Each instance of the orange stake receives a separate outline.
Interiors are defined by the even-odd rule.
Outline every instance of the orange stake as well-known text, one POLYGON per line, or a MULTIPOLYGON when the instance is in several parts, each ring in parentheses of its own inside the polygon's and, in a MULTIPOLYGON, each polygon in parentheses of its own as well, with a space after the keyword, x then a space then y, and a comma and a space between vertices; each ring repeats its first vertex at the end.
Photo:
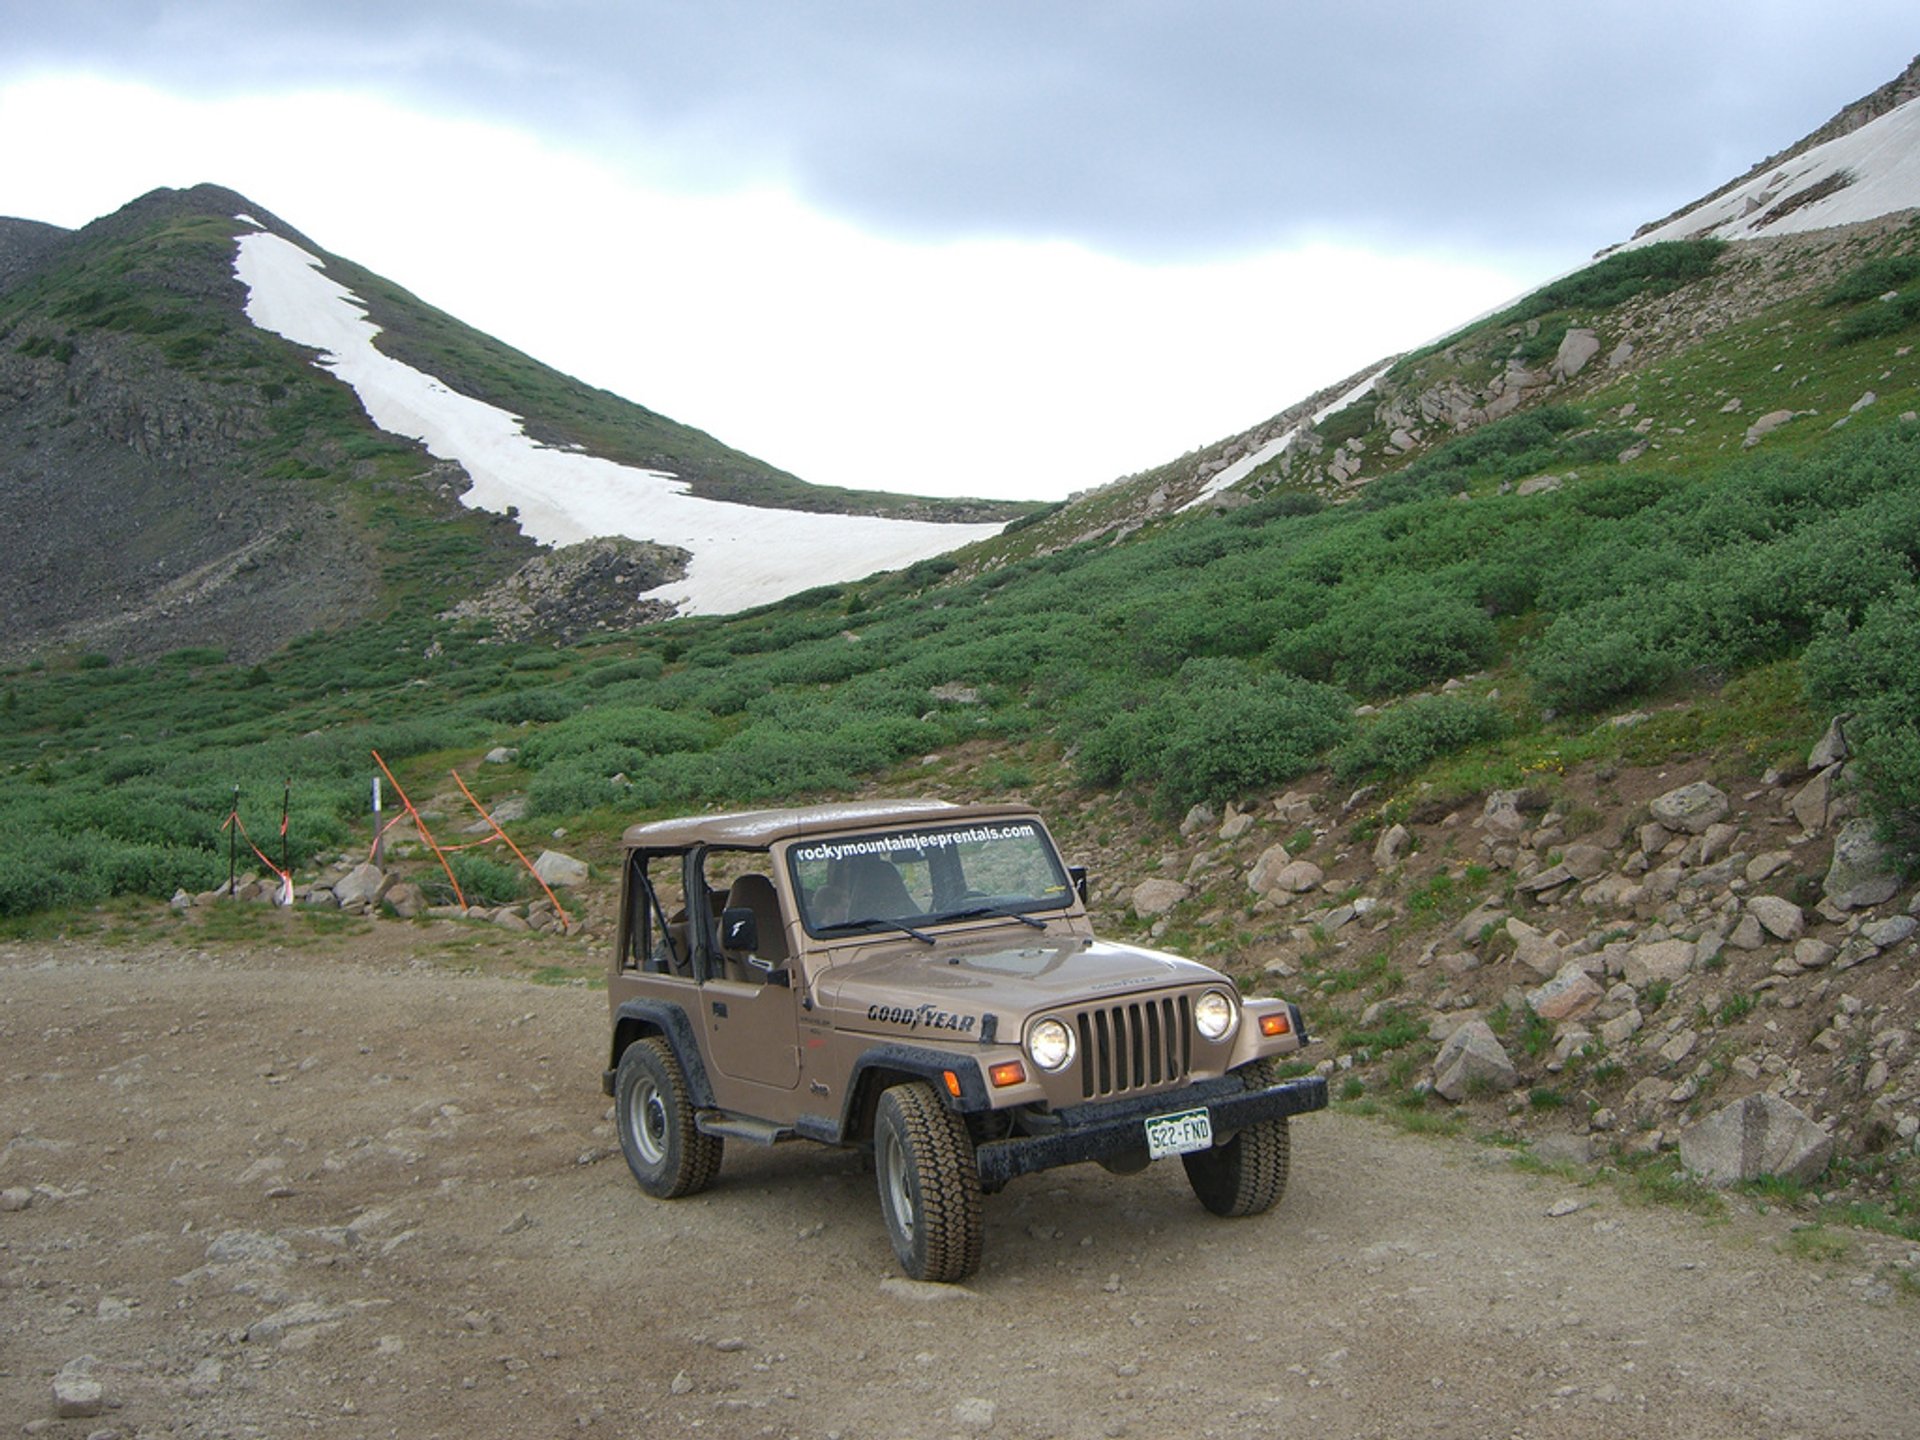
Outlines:
POLYGON ((370 751, 372 755, 400 798, 408 814, 413 820, 420 835, 441 865, 462 908, 467 908, 464 894, 443 852, 433 839, 425 823, 384 760, 377 751, 370 751))
POLYGON ((457 784, 471 804, 493 830, 495 835, 509 847, 544 891, 564 923, 571 925, 571 918, 554 893, 524 854, 471 792, 456 771, 450 771, 457 784))

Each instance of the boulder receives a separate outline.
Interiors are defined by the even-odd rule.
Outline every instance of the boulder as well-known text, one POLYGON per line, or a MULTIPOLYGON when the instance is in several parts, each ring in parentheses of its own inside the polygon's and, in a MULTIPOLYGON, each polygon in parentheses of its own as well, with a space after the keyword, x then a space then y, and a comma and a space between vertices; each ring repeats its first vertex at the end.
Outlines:
POLYGON ((1390 868, 1404 858, 1411 844, 1411 835, 1404 825, 1396 823, 1383 832, 1376 843, 1372 856, 1375 867, 1382 870, 1390 868))
POLYGON ((1920 921, 1910 915, 1899 915, 1866 925, 1860 933, 1865 939, 1878 948, 1890 947, 1911 938, 1920 926, 1920 921))
POLYGON ((1312 862, 1304 860, 1295 860, 1286 865, 1273 877, 1272 890, 1285 893, 1299 894, 1311 891, 1323 883, 1325 876, 1321 868, 1312 862))
POLYGON ((428 905, 425 894, 418 885, 411 882, 402 882, 389 887, 384 897, 386 905, 401 919, 411 919, 424 913, 428 905))
POLYGON ((1179 882, 1163 878, 1148 878, 1135 886, 1130 896, 1130 902, 1136 914, 1144 918, 1156 918, 1167 914, 1191 894, 1189 887, 1179 882))
POLYGON ((1826 898, 1841 909, 1860 909, 1880 904, 1892 898, 1900 887, 1900 877, 1893 854, 1877 837, 1872 820, 1856 819, 1848 822, 1836 837, 1832 859, 1823 887, 1826 898))
POLYGON ((534 873, 549 887, 576 887, 586 883, 589 875, 588 864, 563 852, 552 850, 543 850, 536 858, 533 865, 534 873))
POLYGON ((1627 953, 1623 973, 1624 980, 1637 991, 1657 982, 1673 983, 1692 969, 1695 958, 1695 945, 1691 942, 1676 939, 1635 944, 1627 953))
POLYGON ((1655 821, 1672 831, 1694 835, 1704 834, 1710 827, 1723 819, 1731 811, 1731 802, 1726 794, 1708 782, 1701 781, 1673 789, 1655 798, 1649 807, 1655 821))
POLYGON ((1564 380, 1576 376, 1598 353, 1602 345, 1593 329, 1572 328, 1565 333, 1551 365, 1551 372, 1557 378, 1564 380))
POLYGON ((1528 1004, 1541 1019, 1556 1022, 1581 1017, 1596 1008, 1604 997, 1604 991, 1581 967, 1578 961, 1568 961, 1544 984, 1529 992, 1526 997, 1528 1004))
POLYGON ((1831 808, 1834 785, 1843 767, 1842 762, 1835 762, 1818 771, 1789 801, 1789 810, 1805 832, 1816 833, 1825 828, 1831 808))
POLYGON ((1516 918, 1507 918, 1505 929, 1516 945, 1515 961, 1543 978, 1553 977, 1566 961, 1561 946, 1566 938, 1560 931, 1550 936, 1516 918))
POLYGON ((1711 1184, 1728 1185, 1774 1175, 1802 1184, 1813 1182, 1826 1168, 1833 1154, 1833 1139, 1826 1129, 1789 1103, 1772 1094, 1758 1093, 1728 1105, 1681 1133, 1680 1154, 1683 1165, 1711 1184))
MULTIPOLYGON (((1805 916, 1800 907, 1781 897, 1768 895, 1750 897, 1746 903, 1748 914, 1776 939, 1789 942, 1798 939, 1805 931, 1805 916)), ((1733 942, 1739 944, 1737 928, 1733 942)))
POLYGON ((1563 854, 1562 862, 1575 877, 1582 881, 1593 880, 1607 872, 1612 858, 1607 850, 1597 845, 1576 842, 1567 846, 1563 854))
POLYGON ((1852 753, 1845 732, 1845 726, 1853 717, 1849 712, 1834 717, 1821 740, 1817 742, 1810 752, 1807 760, 1808 770, 1816 772, 1849 759, 1852 753))
POLYGON ((1518 1073, 1506 1051, 1485 1020, 1472 1020, 1462 1025, 1449 1036, 1436 1058, 1434 1089, 1445 1098, 1456 1102, 1476 1092, 1508 1090, 1517 1083, 1518 1073))
POLYGON ((1250 890, 1262 895, 1271 895, 1275 888, 1274 882, 1279 873, 1290 863, 1292 858, 1283 845, 1275 844, 1262 852, 1248 872, 1247 883, 1250 890))
POLYGON ((332 885, 332 890, 340 907, 358 904, 373 905, 380 901, 396 880, 371 863, 362 863, 332 885))

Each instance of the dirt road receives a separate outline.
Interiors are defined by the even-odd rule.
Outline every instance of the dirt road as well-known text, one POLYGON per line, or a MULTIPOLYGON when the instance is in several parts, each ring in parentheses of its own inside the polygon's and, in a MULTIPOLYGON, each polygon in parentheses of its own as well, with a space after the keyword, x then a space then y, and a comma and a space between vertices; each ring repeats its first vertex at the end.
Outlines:
POLYGON ((606 1010, 599 992, 454 971, 406 957, 426 931, 388 924, 312 947, 106 948, 85 942, 0 945, 0 1187, 10 1194, 0 1221, 0 1423, 54 1436, 490 1436, 1051 1437, 1177 1436, 1888 1437, 1920 1434, 1920 1307, 1880 1267, 1911 1247, 1876 1236, 1823 1237, 1822 1255, 1783 1254, 1784 1219, 1743 1214, 1729 1223, 1627 1203, 1609 1186, 1516 1171, 1497 1150, 1408 1136, 1338 1113, 1297 1121, 1293 1190, 1268 1217, 1220 1222, 1199 1210, 1175 1165, 1125 1179, 1088 1166, 1027 1179, 988 1201, 986 1267, 963 1289, 899 1281, 859 1158, 808 1146, 730 1147, 718 1187, 697 1199, 661 1205, 639 1194, 619 1157, 598 1085, 606 1010), (56 1385, 69 1406, 97 1414, 55 1419, 56 1385))

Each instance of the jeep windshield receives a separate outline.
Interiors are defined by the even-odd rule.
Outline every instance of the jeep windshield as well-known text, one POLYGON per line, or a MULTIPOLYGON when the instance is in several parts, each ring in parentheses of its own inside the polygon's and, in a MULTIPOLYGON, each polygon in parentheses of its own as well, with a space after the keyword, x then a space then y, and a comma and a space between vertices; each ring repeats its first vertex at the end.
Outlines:
POLYGON ((910 933, 940 923, 993 916, 1040 926, 1036 913, 1068 909, 1074 896, 1069 878, 1044 830, 1034 822, 1016 819, 956 826, 925 826, 880 832, 847 834, 794 844, 787 857, 807 932, 824 937, 890 929, 910 933))

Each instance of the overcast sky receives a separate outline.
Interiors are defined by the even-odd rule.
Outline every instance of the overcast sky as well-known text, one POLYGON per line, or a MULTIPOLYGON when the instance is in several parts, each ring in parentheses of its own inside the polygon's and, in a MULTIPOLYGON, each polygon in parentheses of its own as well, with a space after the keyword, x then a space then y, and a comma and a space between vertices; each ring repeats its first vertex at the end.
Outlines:
POLYGON ((861 0, 0 0, 0 212, 76 227, 157 186, 228 185, 313 238, 548 363, 689 423, 817 483, 1050 499, 1163 461, 1253 424, 1371 361, 1416 344, 1565 270, 1743 171, 1897 74, 1920 48, 1914 3, 1715 3, 1164 0, 861 0))

